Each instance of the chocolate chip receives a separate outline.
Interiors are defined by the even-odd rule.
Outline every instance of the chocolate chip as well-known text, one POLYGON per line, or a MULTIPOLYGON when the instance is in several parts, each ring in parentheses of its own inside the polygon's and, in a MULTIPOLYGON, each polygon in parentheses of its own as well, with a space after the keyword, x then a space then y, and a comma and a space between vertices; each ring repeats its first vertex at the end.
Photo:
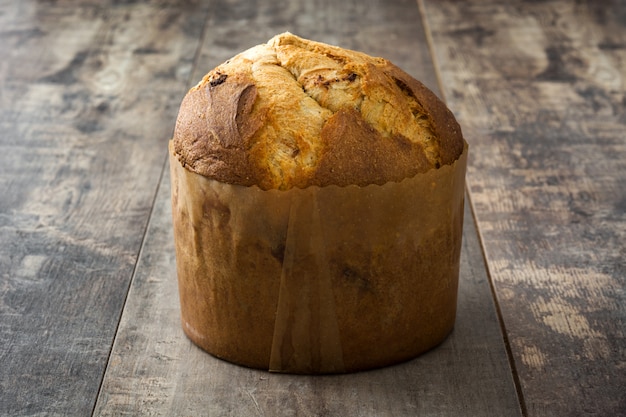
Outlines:
POLYGON ((271 249, 271 253, 273 257, 277 259, 280 263, 282 263, 284 259, 285 249, 285 245, 283 244, 279 244, 278 246, 271 249))
POLYGON ((228 75, 226 74, 219 74, 218 78, 215 79, 210 81, 210 86, 213 87, 223 83, 227 79, 228 75))

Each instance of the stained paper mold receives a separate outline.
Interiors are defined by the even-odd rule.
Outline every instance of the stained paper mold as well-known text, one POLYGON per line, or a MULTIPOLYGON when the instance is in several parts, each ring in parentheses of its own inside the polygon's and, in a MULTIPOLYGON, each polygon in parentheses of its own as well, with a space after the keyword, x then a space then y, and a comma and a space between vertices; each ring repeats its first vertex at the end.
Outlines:
POLYGON ((350 372, 384 366, 410 359, 442 342, 453 328, 455 319, 462 229, 467 144, 457 162, 401 181, 363 187, 312 187, 282 191, 226 184, 202 176, 185 169, 178 160, 170 144, 173 219, 183 330, 193 342, 213 355, 241 365, 278 372, 317 374, 350 372))

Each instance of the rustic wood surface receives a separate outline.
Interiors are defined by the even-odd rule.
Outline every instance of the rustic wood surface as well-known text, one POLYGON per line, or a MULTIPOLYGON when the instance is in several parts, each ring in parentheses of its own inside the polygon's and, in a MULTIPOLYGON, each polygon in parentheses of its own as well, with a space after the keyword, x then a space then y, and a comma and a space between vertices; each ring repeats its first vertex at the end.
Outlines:
POLYGON ((626 2, 620 1, 371 0, 329 1, 161 0, 143 1, 0 1, 0 222, 0 415, 222 415, 401 416, 406 415, 535 416, 626 415, 626 243, 626 2), (316 377, 280 375, 246 369, 213 358, 190 343, 180 329, 166 164, 167 145, 181 99, 188 88, 217 63, 284 30, 390 59, 443 95, 460 121, 470 145, 468 184, 457 326, 442 346, 412 361, 389 368, 349 375, 316 377))
MULTIPOLYGON (((422 415, 520 415, 520 408, 486 277, 482 256, 471 218, 467 212, 458 320, 454 333, 440 348, 412 362, 381 370, 342 376, 309 377, 280 375, 233 366, 210 356, 193 345, 184 335, 181 328, 174 264, 168 174, 162 180, 154 212, 117 336, 95 413, 102 416, 133 415, 141 411, 162 415, 255 415, 278 416, 301 415, 363 416, 422 415)), ((421 76, 433 89, 437 87, 417 5, 411 2, 347 2, 333 7, 333 15, 317 9, 315 20, 301 15, 307 4, 283 10, 285 16, 277 18, 271 1, 256 3, 257 12, 249 15, 241 11, 224 15, 207 28, 194 79, 200 79, 208 70, 233 54, 287 29, 306 37, 340 44, 389 58, 421 76), (385 39, 399 40, 401 46, 394 50, 387 49, 385 39), (412 54, 406 50, 412 45, 419 45, 412 54), (328 30, 334 26, 341 26, 342 31, 328 30)))
POLYGON ((95 412, 96 416, 111 416, 144 414, 170 416, 180 415, 241 416, 406 416, 422 415, 443 416, 515 416, 521 414, 486 275, 482 256, 470 212, 466 209, 465 236, 462 251, 459 308, 454 332, 441 346, 410 362, 378 370, 338 376, 297 376, 272 373, 236 366, 210 356, 189 341, 181 329, 171 223, 170 187, 167 174, 162 181, 135 277, 131 288, 95 412))
POLYGON ((476 0, 472 1, 428 1, 423 4, 448 104, 458 117, 472 146, 468 175, 469 190, 487 262, 519 380, 527 416, 626 415, 626 189, 626 1, 573 2, 559 1, 526 3, 476 0))
POLYGON ((207 4, 180 6, 178 1, 104 6, 100 1, 67 2, 1 1, 0 10, 0 245, 0 415, 89 415, 93 409, 154 200, 164 161, 164 147, 170 135, 180 96, 189 82, 207 4))

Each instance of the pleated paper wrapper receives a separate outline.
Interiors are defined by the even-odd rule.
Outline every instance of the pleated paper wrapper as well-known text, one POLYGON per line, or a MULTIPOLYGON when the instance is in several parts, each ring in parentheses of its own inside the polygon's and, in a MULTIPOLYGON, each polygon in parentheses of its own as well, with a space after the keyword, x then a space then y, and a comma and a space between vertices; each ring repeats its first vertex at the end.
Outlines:
POLYGON ((215 356, 237 364, 277 372, 312 374, 341 373, 380 367, 408 360, 440 344, 453 329, 456 311, 462 229, 467 145, 457 162, 401 181, 362 187, 314 186, 281 191, 227 184, 193 173, 182 166, 170 145, 173 220, 182 326, 185 333, 195 344, 215 356))

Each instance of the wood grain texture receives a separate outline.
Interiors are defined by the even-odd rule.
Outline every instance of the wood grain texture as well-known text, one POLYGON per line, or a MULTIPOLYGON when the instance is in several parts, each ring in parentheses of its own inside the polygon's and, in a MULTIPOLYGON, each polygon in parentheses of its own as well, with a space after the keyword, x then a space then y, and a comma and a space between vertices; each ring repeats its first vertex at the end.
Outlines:
POLYGON ((99 2, 19 2, 0 2, 0 158, 0 415, 89 415, 94 404, 152 206, 180 95, 187 83, 201 31, 204 11, 192 3, 158 2, 130 5, 99 2))
POLYGON ((212 2, 207 21, 207 29, 199 59, 192 78, 199 81, 205 73, 239 52, 268 40, 276 34, 288 31, 305 38, 362 51, 371 55, 384 57, 395 63, 402 63, 402 68, 434 91, 437 91, 437 80, 433 71, 428 47, 421 28, 419 12, 414 0, 375 0, 338 2, 334 0, 298 1, 288 0, 244 2, 240 0, 217 0, 212 2))
POLYGON ((577 2, 423 1, 448 103, 458 117, 472 146, 467 179, 474 211, 522 390, 528 416, 626 415, 626 230, 626 3, 622 1, 577 2))
POLYGON ((512 416, 521 415, 498 324, 480 249, 470 211, 466 210, 465 236, 462 251, 457 323, 452 335, 438 348, 410 362, 378 370, 337 376, 302 376, 271 373, 245 368, 214 358, 190 342, 181 328, 172 231, 169 177, 165 176, 162 182, 135 278, 132 285, 95 412, 95 416, 144 415, 167 416, 189 415, 230 416, 408 416, 420 415, 439 416, 512 416))
MULTIPOLYGON (((95 412, 99 416, 129 415, 304 416, 400 416, 404 415, 479 416, 513 416, 521 414, 471 215, 467 210, 462 253, 458 317, 454 332, 440 347, 409 363, 374 371, 347 375, 314 377, 276 374, 239 367, 214 358, 192 344, 181 330, 171 220, 169 176, 163 178, 135 277, 131 287, 95 412)), ((434 87, 436 82, 423 33, 416 3, 397 0, 330 3, 256 1, 253 5, 242 1, 220 1, 211 8, 205 39, 193 79, 198 79, 214 66, 238 52, 270 38, 273 34, 286 30, 304 36, 385 56, 434 87)))

